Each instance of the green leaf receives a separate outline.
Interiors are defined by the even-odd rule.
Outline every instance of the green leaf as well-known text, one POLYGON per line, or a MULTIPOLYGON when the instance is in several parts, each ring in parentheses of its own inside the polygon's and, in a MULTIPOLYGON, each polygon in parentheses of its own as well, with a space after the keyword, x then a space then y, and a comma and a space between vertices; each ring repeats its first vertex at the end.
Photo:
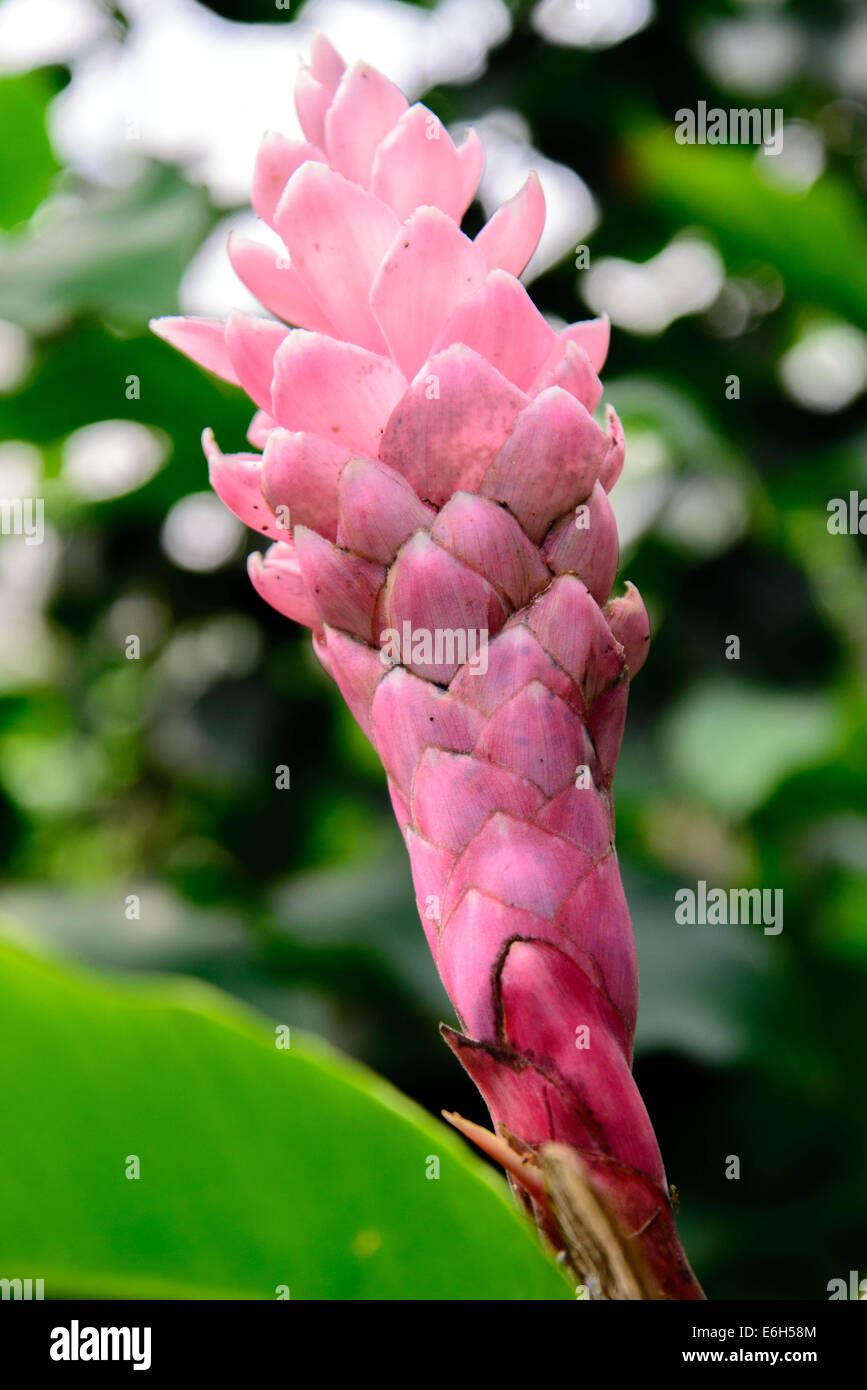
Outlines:
POLYGON ((190 186, 171 168, 152 164, 135 184, 120 190, 88 190, 82 194, 68 194, 45 205, 32 227, 0 244, 0 315, 35 333, 51 333, 76 316, 93 313, 127 325, 141 326, 156 313, 170 313, 177 309, 177 287, 182 273, 209 227, 211 216, 204 191, 190 186))
POLYGON ((764 260, 776 268, 799 297, 837 311, 858 324, 867 325, 867 222, 863 202, 849 185, 828 171, 804 194, 792 194, 767 185, 754 170, 754 152, 733 147, 677 145, 671 127, 636 132, 628 145, 645 195, 658 200, 680 216, 701 221, 715 233, 726 257, 737 260, 764 260))
POLYGON ((572 1294, 512 1206, 504 1185, 444 1128, 373 1075, 292 1030, 290 1049, 278 1049, 273 1029, 214 990, 193 982, 108 980, 24 953, 7 942, 0 944, 0 1014, 5 1062, 2 1087, 4 1139, 0 1156, 0 1266, 5 1274, 44 1278, 47 1296, 70 1296, 270 1299, 285 1285, 294 1299, 557 1299, 572 1294), (140 1160, 140 1178, 125 1175, 132 1155, 140 1160), (439 1179, 426 1177, 433 1156, 439 1159, 439 1179))
POLYGON ((755 1017, 774 982, 775 959, 763 947, 762 942, 748 926, 722 925, 705 928, 679 925, 674 922, 675 884, 667 885, 624 865, 623 878, 635 930, 641 986, 641 996, 635 1044, 638 1056, 662 1050, 677 1051, 711 1065, 730 1065, 749 1056, 755 1048, 755 1017))
POLYGON ((0 129, 3 133, 2 161, 3 175, 0 185, 0 228, 8 228, 28 218, 47 194, 57 167, 45 128, 45 108, 53 92, 45 73, 39 71, 0 79, 0 129))
POLYGON ((671 711, 662 730, 668 764, 681 787, 724 814, 737 818, 748 814, 762 804, 781 781, 800 768, 818 764, 831 756, 836 732, 834 710, 827 696, 752 687, 714 678, 692 689, 671 711))

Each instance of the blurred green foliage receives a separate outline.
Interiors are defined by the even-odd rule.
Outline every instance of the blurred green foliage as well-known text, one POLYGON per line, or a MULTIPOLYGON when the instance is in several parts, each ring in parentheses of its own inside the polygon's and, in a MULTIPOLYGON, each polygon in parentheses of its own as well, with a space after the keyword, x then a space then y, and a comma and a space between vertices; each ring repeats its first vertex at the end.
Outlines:
POLYGON ((154 301, 175 307, 173 295, 181 274, 211 222, 204 191, 191 187, 170 168, 153 166, 129 189, 71 194, 28 232, 8 240, 0 270, 0 298, 5 316, 38 335, 49 335, 77 317, 95 315, 113 324, 135 327, 147 321, 154 301))
POLYGON ((298 1299, 569 1299, 574 1293, 541 1249, 504 1187, 463 1144, 377 1078, 282 1024, 271 1030, 212 991, 190 982, 117 986, 1 947, 0 998, 8 1047, 4 1106, 8 1131, 0 1182, 6 1216, 2 1239, 3 1268, 39 1268, 51 1296, 298 1299), (33 1126, 32 1096, 43 1091, 49 1075, 57 1146, 46 1150, 44 1134, 33 1126), (63 1019, 63 1047, 58 1057, 54 1029, 63 1019), (63 1182, 51 1181, 51 1168, 63 1167, 63 1182))
MULTIPOLYGON (((867 623, 863 538, 828 534, 827 501, 867 487, 867 422, 859 403, 822 415, 786 395, 776 368, 808 322, 829 317, 867 327, 864 191, 867 119, 861 107, 848 142, 827 140, 827 169, 806 193, 785 193, 761 181, 750 149, 676 146, 673 115, 681 106, 770 104, 823 130, 837 97, 828 63, 811 65, 760 99, 721 87, 696 55, 700 23, 733 17, 735 6, 676 2, 634 38, 597 52, 545 44, 517 4, 515 30, 471 84, 439 87, 424 97, 447 121, 469 121, 503 105, 523 114, 538 150, 579 170, 601 205, 590 254, 645 262, 687 227, 719 248, 729 284, 781 287, 734 325, 714 311, 679 318, 655 337, 615 331, 604 386, 623 417, 629 448, 621 490, 636 524, 621 563, 648 603, 655 641, 635 687, 617 781, 618 846, 637 934, 642 987, 636 1072, 681 1200, 683 1240, 710 1297, 825 1298, 827 1281, 867 1262, 867 1086, 861 1061, 867 965, 867 623), (674 891, 702 877, 710 884, 784 889, 785 931, 770 937, 753 927, 675 927, 674 891), (741 1157, 740 1181, 724 1178, 729 1154, 741 1157), (740 637, 740 660, 725 658, 730 635, 740 637), (725 396, 730 374, 740 377, 740 399, 725 396)), ((207 486, 198 435, 209 424, 225 449, 243 447, 249 404, 147 335, 146 318, 175 309, 181 272, 217 218, 205 192, 172 167, 147 165, 123 189, 107 191, 54 164, 41 114, 66 75, 56 68, 0 82, 0 114, 15 126, 1 153, 0 317, 32 334, 32 363, 20 383, 0 396, 0 438, 37 448, 54 547, 2 549, 14 600, 1 630, 0 811, 7 870, 0 905, 24 933, 106 968, 177 970, 220 985, 279 1019, 320 1032, 435 1112, 445 1105, 483 1121, 483 1105, 437 1036, 436 1021, 451 1016, 417 923, 407 865, 376 761, 298 632, 254 597, 239 557, 211 574, 176 568, 159 544, 163 519, 176 501, 207 486), (119 418, 149 426, 170 441, 171 457, 143 486, 102 502, 81 497, 60 465, 66 437, 88 423, 119 418), (20 602, 14 580, 36 551, 53 561, 42 604, 20 602), (128 633, 142 635, 141 660, 124 659, 128 633), (291 766, 292 791, 274 788, 277 765, 291 766), (127 895, 140 895, 141 920, 126 920, 127 895), (128 376, 140 378, 140 396, 127 398, 128 376)), ((581 281, 568 257, 534 284, 536 303, 566 320, 586 316, 581 281)), ((847 6, 785 6, 809 47, 826 46, 842 32, 847 6)), ((251 21, 275 16, 227 1, 212 8, 251 21)))
POLYGON ((750 160, 739 147, 676 145, 667 126, 636 132, 630 140, 629 155, 644 195, 675 216, 710 226, 731 264, 760 259, 780 271, 791 294, 847 316, 850 321, 867 326, 867 265, 863 257, 867 228, 863 191, 852 186, 841 174, 831 170, 796 200, 782 188, 769 187, 756 179, 750 160))
POLYGON ((0 79, 0 126, 4 133, 3 183, 0 192, 0 229, 10 228, 29 217, 48 192, 57 167, 45 128, 44 115, 51 88, 43 74, 38 72, 0 79))

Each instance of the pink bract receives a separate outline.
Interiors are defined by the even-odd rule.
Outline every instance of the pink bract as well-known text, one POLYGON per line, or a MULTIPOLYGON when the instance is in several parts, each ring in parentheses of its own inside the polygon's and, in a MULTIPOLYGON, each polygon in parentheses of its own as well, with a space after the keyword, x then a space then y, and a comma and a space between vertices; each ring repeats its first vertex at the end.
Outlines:
POLYGON ((205 368, 243 387, 257 407, 248 436, 256 452, 225 454, 205 435, 211 482, 225 504, 273 543, 249 565, 258 594, 282 614, 311 628, 317 654, 381 758, 410 858, 422 925, 463 1030, 444 1029, 447 1041, 480 1088, 497 1126, 534 1148, 552 1140, 571 1146, 627 1234, 636 1236, 662 1297, 702 1297, 677 1239, 659 1148, 630 1069, 638 997, 635 947, 615 853, 612 791, 630 681, 645 659, 650 629, 635 587, 612 599, 619 544, 608 495, 623 468, 625 439, 611 407, 603 429, 595 420, 610 329, 604 318, 552 329, 518 280, 544 228, 544 197, 534 173, 471 241, 459 228, 482 174, 483 149, 472 131, 458 147, 437 118, 365 63, 346 67, 327 40, 319 36, 294 93, 304 141, 266 135, 253 175, 253 206, 284 242, 285 252, 233 237, 228 251, 237 274, 275 318, 233 314, 227 323, 185 317, 156 320, 154 330, 205 368))

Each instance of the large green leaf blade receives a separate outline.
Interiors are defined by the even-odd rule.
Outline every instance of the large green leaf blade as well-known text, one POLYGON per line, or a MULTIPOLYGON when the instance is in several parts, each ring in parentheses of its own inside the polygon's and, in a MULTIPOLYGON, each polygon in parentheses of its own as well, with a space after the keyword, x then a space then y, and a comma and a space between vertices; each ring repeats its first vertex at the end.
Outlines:
POLYGON ((286 1285, 293 1299, 569 1299, 569 1289, 512 1207, 504 1187, 445 1129, 372 1074, 293 1032, 289 1050, 277 1048, 274 1030, 215 991, 194 982, 105 980, 0 943, 0 1014, 5 1065, 2 1084, 3 1138, 0 1144, 0 1275, 44 1279, 46 1296, 210 1298, 273 1298, 286 1285), (140 1178, 126 1177, 132 1155, 140 1161, 140 1178), (439 1179, 425 1176, 439 1158, 439 1179))

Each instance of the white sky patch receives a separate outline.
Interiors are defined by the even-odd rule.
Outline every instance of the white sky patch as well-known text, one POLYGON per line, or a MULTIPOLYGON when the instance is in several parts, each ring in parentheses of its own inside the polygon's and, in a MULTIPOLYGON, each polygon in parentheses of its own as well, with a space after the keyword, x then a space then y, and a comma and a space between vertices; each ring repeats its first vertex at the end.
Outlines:
POLYGON ((676 319, 705 310, 715 301, 724 283, 724 265, 718 252, 710 243, 697 237, 679 236, 652 259, 642 264, 620 258, 608 257, 597 260, 586 273, 583 283, 584 296, 596 315, 607 312, 615 325, 637 334, 654 335, 661 333, 676 319))
POLYGON ((55 529, 46 521, 42 543, 28 546, 22 536, 3 536, 0 542, 0 606, 10 600, 29 611, 39 609, 48 599, 53 591, 58 573, 62 548, 60 539, 55 529))
POLYGON ((228 204, 246 201, 256 147, 265 128, 299 132, 291 105, 292 82, 308 35, 303 25, 250 25, 226 21, 190 0, 148 0, 147 6, 134 1, 123 6, 133 23, 123 44, 112 38, 95 45, 73 67, 72 81, 50 107, 50 131, 59 156, 95 179, 109 183, 121 181, 131 155, 142 153, 182 164, 191 178, 206 182, 217 202, 228 204))
MULTIPOLYGON (((43 610, 54 592, 60 571, 62 544, 56 531, 46 518, 40 544, 29 545, 24 535, 3 535, 0 539, 0 691, 10 692, 59 678, 63 659, 63 645, 56 632, 45 620, 43 610)), ((11 440, 0 445, 0 496, 7 498, 34 497, 39 491, 43 472, 41 452, 25 441, 11 440)))
POLYGON ((31 443, 19 440, 8 440, 0 444, 0 497, 8 499, 36 497, 43 477, 42 456, 40 450, 31 443))
POLYGON ((262 631, 252 619, 240 614, 225 614, 212 617, 200 623, 187 625, 172 636, 159 659, 158 674, 169 682, 173 688, 197 696, 217 681, 230 677, 240 678, 252 673, 261 657, 263 646, 262 631))
POLYGON ((501 0, 442 0, 433 11, 392 0, 310 0, 300 16, 310 34, 318 29, 326 33, 348 63, 360 59, 370 61, 403 89, 412 100, 438 83, 469 83, 484 71, 489 49, 507 38, 512 28, 508 10, 501 0))
POLYGON ((578 174, 567 166, 546 158, 531 145, 529 128, 520 113, 512 110, 495 110, 473 123, 485 149, 486 161, 479 191, 480 200, 488 218, 504 202, 519 190, 531 169, 537 171, 546 199, 546 224, 536 251, 521 278, 527 284, 570 252, 595 229, 599 221, 599 211, 593 195, 578 174))
POLYGON ((191 0, 123 0, 122 7, 131 20, 130 34, 122 45, 113 36, 92 44, 74 64, 72 81, 50 106, 50 130, 58 156, 100 182, 115 183, 127 178, 131 155, 138 152, 181 164, 191 178, 205 182, 218 205, 231 206, 248 201, 254 158, 263 133, 270 128, 292 136, 301 135, 292 100, 295 75, 317 29, 325 32, 349 63, 359 57, 370 59, 413 97, 435 83, 468 80, 483 70, 489 48, 507 36, 511 22, 501 0, 443 0, 434 12, 390 0, 311 0, 297 21, 270 25, 229 22, 191 0))
POLYGON ((616 488, 611 493, 610 500, 617 524, 622 552, 626 552, 655 522, 669 495, 673 464, 664 440, 658 432, 650 429, 634 428, 628 431, 627 463, 616 488))
POLYGON ((171 628, 171 614, 168 608, 150 595, 142 592, 134 592, 125 595, 114 602, 104 616, 101 627, 104 640, 115 650, 123 645, 130 634, 139 636, 143 655, 150 655, 161 645, 171 628))
POLYGON ((657 532, 694 554, 705 557, 719 553, 737 540, 747 527, 748 512, 741 484, 733 477, 709 474, 679 476, 656 524, 657 532))
POLYGON ((164 523, 161 538, 163 550, 172 562, 182 569, 202 573, 214 571, 231 561, 239 551, 245 529, 241 522, 229 511, 216 495, 210 492, 198 492, 180 499, 170 510, 164 523))
POLYGON ((795 19, 782 15, 757 14, 735 19, 712 20, 699 29, 696 44, 697 55, 705 70, 720 86, 728 90, 760 96, 773 93, 798 76, 806 58, 806 39, 804 31, 795 19))
POLYGON ((43 611, 55 588, 59 572, 62 548, 59 536, 52 526, 46 522, 41 545, 28 545, 23 536, 3 536, 0 540, 0 691, 11 692, 60 678, 64 655, 64 646, 57 631, 46 622, 43 611))
POLYGON ((736 337, 747 329, 753 322, 775 311, 783 301, 785 288, 782 278, 776 270, 769 266, 759 266, 751 274, 727 279, 718 297, 708 311, 707 321, 712 331, 723 337, 736 337))
POLYGON ((0 320, 0 394, 16 391, 26 378, 33 361, 33 352, 30 340, 26 332, 19 326, 6 320, 0 320))
POLYGON ((832 71, 837 84, 842 91, 852 96, 867 97, 867 14, 862 14, 855 17, 835 41, 831 54, 832 71))
POLYGON ((166 461, 170 448, 169 439, 161 432, 130 420, 107 420, 85 426, 68 436, 62 449, 63 479, 80 496, 90 501, 100 501, 120 496, 139 488, 151 478, 166 461))
POLYGON ((784 121, 782 147, 778 154, 769 154, 765 146, 761 146, 754 157, 755 168, 765 182, 786 192, 805 193, 823 173, 826 165, 825 146, 820 130, 809 122, 802 120, 784 121))
POLYGON ((732 338, 740 336, 749 326, 753 311, 753 306, 747 287, 743 281, 733 278, 726 281, 719 295, 708 311, 708 323, 714 333, 723 338, 732 338))
MULTIPOLYGON (((229 22, 191 0, 120 0, 131 27, 124 43, 109 26, 95 27, 85 18, 92 5, 76 0, 79 29, 69 25, 66 55, 72 66, 72 80, 49 108, 49 125, 57 156, 99 183, 122 184, 134 176, 141 155, 179 163, 191 179, 205 183, 219 207, 247 204, 256 152, 267 129, 301 135, 291 98, 295 75, 317 29, 326 32, 348 62, 369 58, 413 99, 438 82, 467 82, 483 71, 489 49, 509 36, 511 20, 502 0, 444 0, 432 11, 393 0, 309 0, 299 19, 290 23, 250 24, 229 22)), ((528 282, 568 253, 598 225, 596 201, 577 173, 535 151, 520 116, 496 111, 477 124, 488 159, 480 192, 488 216, 520 187, 531 167, 537 170, 547 198, 548 217, 540 245, 524 277, 528 282)), ((229 307, 253 307, 254 301, 234 278, 225 256, 224 227, 220 227, 192 263, 181 292, 185 312, 218 313, 229 307)), ((34 27, 44 0, 11 0, 34 27)), ((619 7, 632 13, 639 0, 625 0, 619 7)))
POLYGON ((846 408, 867 388, 867 336, 850 324, 829 324, 810 328, 796 344, 785 353, 778 364, 779 378, 787 394, 799 405, 813 412, 830 414, 846 408))
POLYGON ((646 27, 656 15, 653 0, 595 0, 541 0, 532 13, 532 26, 549 42, 560 45, 592 49, 604 49, 615 45, 646 27))
POLYGON ((0 6, 0 73, 24 72, 43 65, 67 62, 110 31, 111 23, 106 11, 91 0, 5 0, 0 6))

